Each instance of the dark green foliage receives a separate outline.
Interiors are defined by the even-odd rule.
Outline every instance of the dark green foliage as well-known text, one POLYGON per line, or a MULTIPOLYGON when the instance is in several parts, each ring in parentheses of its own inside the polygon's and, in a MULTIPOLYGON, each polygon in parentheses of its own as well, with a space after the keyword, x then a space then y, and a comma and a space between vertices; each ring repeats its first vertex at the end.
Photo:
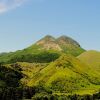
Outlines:
POLYGON ((35 88, 29 87, 24 87, 23 89, 23 93, 22 98, 25 99, 31 99, 31 98, 35 93, 35 88))
POLYGON ((19 81, 22 77, 22 76, 21 72, 19 72, 16 70, 9 68, 5 66, 0 66, 0 80, 4 81, 7 87, 15 87, 19 86, 19 81))
POLYGON ((97 100, 95 99, 100 100, 100 91, 94 94, 93 95, 93 100, 97 100))
POLYGON ((33 62, 42 63, 46 63, 56 60, 60 55, 57 53, 55 53, 51 52, 53 53, 49 52, 45 51, 46 52, 42 52, 34 54, 27 54, 23 55, 15 56, 14 57, 10 59, 11 60, 7 62, 9 63, 22 62, 33 62))
POLYGON ((41 86, 37 86, 39 87, 32 87, 34 88, 30 87, 19 87, 13 88, 15 87, 0 88, 0 100, 27 100, 25 99, 32 100, 99 100, 100 98, 100 92, 96 93, 92 95, 81 95, 83 96, 77 95, 67 95, 69 96, 63 95, 57 95, 51 94, 53 93, 49 91, 49 92, 43 87, 41 86))
MULTIPOLYGON (((35 94, 32 100, 99 100, 100 98, 99 98, 95 96, 94 98, 94 95, 81 95, 83 96, 78 95, 74 94, 76 95, 68 95, 70 96, 62 95, 54 95, 50 94, 52 95, 45 93, 39 93, 41 94, 37 93, 36 96, 35 94)), ((98 95, 100 95, 99 93, 98 95)))
POLYGON ((50 98, 53 97, 49 94, 44 92, 45 93, 38 93, 34 96, 33 96, 32 100, 54 100, 50 98))
POLYGON ((29 87, 24 87, 26 88, 22 87, 24 88, 20 87, 15 87, 17 88, 11 87, 6 87, 8 88, 4 88, 0 89, 0 100, 18 100, 27 99, 31 99, 31 98, 34 94, 35 93, 33 88, 29 87))

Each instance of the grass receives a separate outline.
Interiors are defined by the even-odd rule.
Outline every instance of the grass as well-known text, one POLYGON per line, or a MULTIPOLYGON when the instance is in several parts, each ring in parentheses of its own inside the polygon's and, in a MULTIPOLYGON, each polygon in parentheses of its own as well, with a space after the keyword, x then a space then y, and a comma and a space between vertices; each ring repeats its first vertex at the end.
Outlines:
POLYGON ((97 91, 99 91, 100 87, 100 75, 97 71, 93 69, 89 66, 86 64, 82 62, 77 58, 71 55, 67 54, 62 54, 62 56, 61 56, 57 59, 56 60, 49 63, 37 63, 19 62, 15 63, 15 65, 13 64, 7 64, 6 67, 8 68, 17 70, 18 67, 14 66, 17 64, 21 69, 21 73, 22 73, 24 77, 20 79, 20 83, 24 85, 25 86, 35 87, 42 86, 46 88, 46 89, 50 89, 53 93, 53 94, 62 95, 70 95, 77 94, 81 95, 88 94, 92 94, 96 92, 97 91))
POLYGON ((95 70, 100 71, 100 52, 92 50, 85 52, 78 56, 78 59, 85 63, 95 70))
POLYGON ((35 74, 34 74, 32 78, 28 81, 27 86, 33 86, 31 87, 37 86, 41 84, 47 88, 51 89, 54 92, 52 93, 56 93, 56 91, 60 91, 60 93, 66 92, 67 93, 78 93, 78 91, 84 90, 83 93, 84 95, 85 91, 84 93, 85 89, 87 94, 88 92, 89 94, 94 92, 100 88, 98 84, 100 84, 100 74, 97 74, 97 72, 89 68, 90 67, 82 63, 76 58, 73 56, 68 55, 64 55, 62 56, 58 59, 55 61, 51 63, 35 74))

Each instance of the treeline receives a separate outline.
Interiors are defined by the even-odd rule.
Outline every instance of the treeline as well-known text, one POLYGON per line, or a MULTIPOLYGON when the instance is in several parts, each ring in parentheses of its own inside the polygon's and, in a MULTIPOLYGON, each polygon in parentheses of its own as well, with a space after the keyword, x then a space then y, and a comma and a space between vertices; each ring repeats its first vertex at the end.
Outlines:
POLYGON ((50 94, 43 92, 39 93, 36 93, 35 96, 34 94, 31 100, 100 100, 100 92, 96 93, 92 95, 81 95, 83 96, 78 95, 74 94, 76 95, 68 95, 70 96, 62 95, 55 95, 48 93, 50 94))
POLYGON ((0 88, 0 100, 18 100, 31 99, 31 98, 34 94, 34 89, 32 88, 25 87, 27 88, 18 87, 14 88, 15 87, 8 87, 6 88, 0 88))
POLYGON ((15 56, 17 55, 13 56, 8 62, 5 63, 11 63, 22 62, 26 62, 35 63, 33 62, 38 63, 47 63, 55 60, 61 55, 59 54, 54 52, 50 52, 44 51, 46 52, 42 52, 34 54, 27 54, 19 55, 15 56))
POLYGON ((38 89, 30 87, 25 87, 27 88, 23 87, 25 88, 2 88, 2 93, 0 88, 0 100, 100 100, 100 92, 92 95, 82 95, 84 96, 76 95, 68 95, 70 96, 62 95, 53 95, 52 92, 50 92, 44 91, 44 93, 42 89, 42 92, 38 92, 41 91, 37 88, 38 89))
POLYGON ((16 87, 14 87, 0 88, 0 100, 27 100, 25 99, 32 100, 48 100, 48 99, 52 100, 52 91, 49 90, 44 88, 43 86, 31 87, 21 86, 19 87, 14 88, 16 87))

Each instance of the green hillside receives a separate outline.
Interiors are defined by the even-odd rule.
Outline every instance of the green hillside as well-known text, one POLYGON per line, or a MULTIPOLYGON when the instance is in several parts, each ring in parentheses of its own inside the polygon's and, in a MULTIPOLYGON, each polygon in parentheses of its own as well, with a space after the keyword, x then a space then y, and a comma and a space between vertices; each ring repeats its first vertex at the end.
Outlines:
MULTIPOLYGON (((99 91, 100 85, 99 87, 100 83, 100 74, 93 70, 88 66, 83 63, 81 63, 78 59, 73 56, 64 54, 65 55, 63 55, 55 61, 51 63, 46 67, 45 67, 41 70, 34 74, 33 75, 32 77, 29 77, 29 79, 26 85, 29 86, 33 87, 36 86, 41 86, 41 85, 53 91, 54 94, 61 94, 65 93, 65 95, 70 94, 91 94, 97 91, 98 89, 99 91)), ((23 80, 25 80, 24 78, 23 80)))
POLYGON ((90 50, 90 51, 85 52, 78 56, 78 60, 79 58, 80 60, 88 65, 96 70, 100 71, 100 52, 94 50, 90 50))

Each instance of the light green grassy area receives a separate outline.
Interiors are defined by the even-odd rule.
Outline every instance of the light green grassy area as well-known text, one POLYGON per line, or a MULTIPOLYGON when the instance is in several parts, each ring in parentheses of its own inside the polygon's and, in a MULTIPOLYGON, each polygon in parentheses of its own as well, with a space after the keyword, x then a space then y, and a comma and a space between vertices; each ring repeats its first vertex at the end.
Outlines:
POLYGON ((100 52, 92 50, 85 52, 78 56, 78 60, 79 58, 80 60, 88 65, 95 70, 100 71, 100 52))
MULTIPOLYGON (((93 70, 87 65, 82 62, 73 56, 64 54, 60 58, 44 67, 40 70, 39 71, 35 66, 35 69, 33 68, 31 71, 33 70, 32 75, 28 74, 28 70, 24 71, 24 74, 28 75, 30 77, 27 83, 25 84, 28 86, 34 87, 35 86, 41 85, 52 90, 54 94, 72 94, 91 94, 99 90, 100 88, 99 83, 100 85, 100 74, 93 70), (34 71, 38 70, 35 74, 34 71)), ((24 69, 27 64, 25 62, 24 64, 26 64, 24 67, 24 69)), ((21 79, 24 80, 26 79, 21 79)), ((28 66, 30 66, 29 64, 28 66)))

